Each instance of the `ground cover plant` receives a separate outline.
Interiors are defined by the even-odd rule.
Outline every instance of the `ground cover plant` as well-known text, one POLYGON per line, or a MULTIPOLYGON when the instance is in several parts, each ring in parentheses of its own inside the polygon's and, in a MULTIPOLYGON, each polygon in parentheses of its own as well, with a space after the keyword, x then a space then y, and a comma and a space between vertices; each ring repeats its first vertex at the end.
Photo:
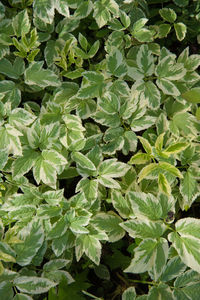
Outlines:
POLYGON ((85 299, 126 300, 199 300, 200 290, 200 217, 199 211, 200 191, 199 183, 200 177, 200 80, 199 72, 200 60, 199 50, 200 38, 200 2, 193 0, 46 0, 1 0, 0 5, 0 255, 0 300, 81 300, 85 299))

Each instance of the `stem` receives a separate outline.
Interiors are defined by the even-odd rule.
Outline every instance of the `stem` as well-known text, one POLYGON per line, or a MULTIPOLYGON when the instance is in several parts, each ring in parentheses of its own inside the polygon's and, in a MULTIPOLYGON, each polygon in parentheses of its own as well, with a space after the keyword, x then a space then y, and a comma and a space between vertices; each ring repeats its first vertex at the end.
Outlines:
POLYGON ((129 281, 136 283, 146 284, 153 285, 158 285, 159 283, 149 281, 141 280, 137 280, 129 279, 129 281))

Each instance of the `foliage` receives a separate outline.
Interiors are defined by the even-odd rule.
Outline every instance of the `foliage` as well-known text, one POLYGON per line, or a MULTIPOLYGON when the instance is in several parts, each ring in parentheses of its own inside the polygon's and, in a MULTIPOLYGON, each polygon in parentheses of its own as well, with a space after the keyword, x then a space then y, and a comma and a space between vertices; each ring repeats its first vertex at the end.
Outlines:
POLYGON ((14 300, 121 299, 126 300, 189 299, 194 300, 199 299, 200 288, 200 223, 198 210, 200 190, 199 186, 200 174, 200 136, 200 78, 199 74, 200 56, 197 52, 200 41, 200 3, 194 0, 83 0, 10 0, 0 2, 0 240, 0 300, 14 300))

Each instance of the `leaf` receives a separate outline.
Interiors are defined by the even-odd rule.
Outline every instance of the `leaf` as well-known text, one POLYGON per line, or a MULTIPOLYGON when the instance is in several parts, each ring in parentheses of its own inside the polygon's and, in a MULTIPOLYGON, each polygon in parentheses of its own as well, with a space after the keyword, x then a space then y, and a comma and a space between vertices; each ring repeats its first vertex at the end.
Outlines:
POLYGON ((49 239, 53 239, 61 237, 65 234, 69 226, 69 223, 67 222, 65 217, 61 217, 57 222, 55 222, 51 229, 48 233, 48 234, 47 238, 49 239))
POLYGON ((148 295, 148 300, 160 300, 158 299, 167 300, 174 300, 174 298, 172 292, 170 288, 167 284, 163 283, 161 283, 157 286, 155 286, 151 287, 151 288, 148 295))
POLYGON ((118 160, 114 158, 115 159, 108 159, 103 161, 100 165, 98 169, 99 175, 107 176, 117 178, 125 175, 128 170, 131 167, 126 164, 121 162, 116 161, 118 160))
POLYGON ((188 145, 190 144, 186 143, 178 142, 180 143, 175 143, 168 146, 164 151, 165 154, 175 154, 180 152, 184 150, 188 147, 188 145))
POLYGON ((82 178, 78 183, 76 187, 76 192, 81 191, 83 191, 85 195, 86 199, 91 200, 93 200, 97 198, 98 194, 98 182, 95 180, 90 180, 87 178, 82 178))
POLYGON ((6 281, 2 281, 1 283, 0 281, 0 291, 1 299, 4 300, 12 300, 14 295, 13 289, 12 288, 12 284, 10 282, 6 281))
POLYGON ((154 163, 152 163, 148 165, 143 168, 138 175, 139 176, 138 178, 138 182, 142 181, 144 179, 153 172, 153 171, 158 170, 158 164, 154 163))
POLYGON ((8 59, 4 58, 3 57, 0 61, 0 72, 5 75, 11 78, 17 79, 23 74, 25 67, 24 61, 21 58, 17 57, 14 62, 12 66, 11 62, 8 59))
POLYGON ((29 223, 25 228, 20 231, 20 238, 23 239, 23 243, 17 244, 15 246, 15 250, 17 254, 17 258, 16 259, 17 263, 21 266, 25 266, 31 263, 31 262, 33 258, 36 254, 39 249, 42 245, 44 240, 44 232, 43 228, 40 223, 41 222, 34 221, 30 223, 29 223))
POLYGON ((152 148, 150 144, 147 139, 144 138, 140 136, 138 138, 147 154, 151 155, 152 153, 152 148))
POLYGON ((155 124, 155 122, 156 118, 151 116, 144 116, 136 120, 133 119, 132 123, 131 121, 131 128, 134 132, 138 132, 139 131, 144 130, 150 127, 154 124, 155 124))
POLYGON ((70 17, 70 13, 68 5, 65 0, 59 0, 55 2, 55 7, 60 14, 64 16, 69 18, 70 17))
POLYGON ((57 76, 54 72, 49 69, 44 69, 42 68, 43 64, 43 62, 34 62, 29 65, 29 66, 25 71, 24 75, 25 77, 25 83, 29 85, 36 85, 40 87, 44 88, 48 86, 59 86, 60 84, 60 82, 57 76))
POLYGON ((94 97, 98 97, 102 95, 102 92, 105 85, 103 75, 93 71, 87 71, 83 73, 83 77, 85 78, 85 81, 83 81, 78 93, 77 96, 82 99, 92 98, 94 97))
POLYGON ((190 103, 200 103, 200 88, 196 87, 198 88, 194 88, 181 94, 181 97, 188 101, 190 103))
POLYGON ((110 188, 114 188, 119 189, 121 188, 118 182, 112 178, 108 175, 109 176, 105 175, 101 175, 97 177, 97 181, 104 186, 110 188))
POLYGON ((154 83, 150 81, 147 81, 144 86, 144 96, 146 100, 147 98, 149 105, 149 107, 153 109, 157 109, 159 107, 160 103, 160 101, 161 97, 160 92, 154 83))
POLYGON ((80 152, 75 152, 73 153, 72 154, 72 159, 82 167, 90 170, 95 171, 96 169, 96 168, 92 161, 87 157, 80 152))
POLYGON ((159 168, 170 173, 171 174, 179 178, 183 178, 183 176, 179 170, 177 168, 170 164, 166 162, 159 162, 158 165, 159 168))
POLYGON ((160 191, 167 195, 171 195, 171 188, 169 183, 164 174, 160 173, 159 172, 158 183, 160 191))
POLYGON ((16 108, 10 113, 9 117, 9 121, 10 125, 12 125, 19 128, 23 126, 27 126, 33 123, 36 118, 37 117, 33 114, 29 112, 24 109, 20 108, 16 108))
POLYGON ((31 24, 30 23, 27 11, 25 8, 24 10, 20 12, 13 18, 12 23, 13 28, 16 36, 18 37, 26 35, 29 32, 31 24))
POLYGON ((79 260, 83 253, 84 253, 97 265, 99 265, 101 253, 101 244, 98 239, 91 235, 87 234, 88 235, 83 234, 81 235, 79 235, 76 239, 76 243, 75 250, 77 261, 79 261, 79 260))
POLYGON ((54 165, 66 165, 67 163, 67 161, 61 154, 54 150, 43 150, 42 152, 42 156, 45 160, 50 162, 54 165))
POLYGON ((114 49, 109 55, 107 58, 107 67, 109 72, 113 75, 117 77, 122 77, 126 75, 127 71, 127 67, 124 59, 122 54, 118 49, 114 49))
POLYGON ((131 237, 135 238, 139 238, 143 239, 148 238, 157 238, 161 237, 166 229, 165 225, 160 222, 154 222, 149 220, 145 220, 136 219, 132 220, 129 220, 125 222, 120 224, 120 225, 124 230, 128 232, 131 237))
POLYGON ((40 19, 45 23, 50 24, 53 22, 54 16, 54 4, 53 0, 48 1, 48 2, 41 0, 35 0, 33 3, 34 16, 39 18, 40 19))
POLYGON ((159 12, 161 16, 164 20, 169 22, 172 23, 176 20, 177 16, 174 10, 169 8, 163 8, 159 10, 159 12))
POLYGON ((140 219, 148 218, 149 219, 155 221, 153 220, 158 220, 161 218, 162 214, 162 207, 160 201, 152 194, 148 193, 148 194, 141 192, 134 192, 130 191, 128 192, 126 197, 127 197, 130 204, 133 212, 136 217, 140 219))
POLYGON ((94 216, 93 221, 94 225, 99 229, 106 232, 108 236, 109 242, 115 242, 121 239, 122 239, 125 234, 125 232, 123 228, 121 228, 120 224, 122 220, 121 219, 119 216, 111 212, 109 213, 105 213, 101 212, 94 216))
POLYGON ((56 233, 56 230, 54 231, 57 235, 58 237, 54 239, 53 238, 52 245, 52 249, 56 256, 57 257, 61 256, 66 249, 74 247, 75 242, 75 237, 73 233, 69 230, 65 232, 66 233, 59 237, 58 234, 60 233, 56 233))
POLYGON ((128 163, 131 164, 144 164, 148 162, 149 162, 149 161, 151 158, 149 154, 145 153, 140 153, 140 152, 132 156, 128 163))
POLYGON ((193 218, 187 217, 189 218, 184 218, 177 221, 175 225, 176 229, 176 232, 171 232, 168 236, 169 241, 172 242, 173 247, 175 248, 183 262, 184 263, 189 267, 194 270, 198 272, 200 272, 200 259, 198 253, 199 246, 200 244, 200 220, 193 218))
POLYGON ((23 156, 18 158, 13 162, 12 169, 13 178, 19 178, 28 172, 33 166, 37 159, 39 155, 37 152, 31 149, 27 149, 23 151, 23 156))
POLYGON ((6 124, 4 128, 3 125, 0 129, 0 149, 4 149, 6 144, 6 146, 8 154, 12 154, 11 153, 16 156, 21 156, 22 154, 22 150, 21 143, 19 137, 23 134, 12 126, 8 124, 6 124))
POLYGON ((154 275, 155 280, 157 280, 160 276, 162 272, 166 262, 168 255, 168 244, 166 239, 162 238, 159 239, 159 241, 152 239, 148 238, 144 240, 143 240, 135 250, 135 255, 131 262, 130 266, 124 270, 124 272, 133 273, 143 273, 147 271, 152 271, 154 275))
POLYGON ((122 300, 135 300, 136 298, 136 292, 134 287, 130 287, 128 288, 123 292, 122 296, 122 300))
POLYGON ((131 211, 131 206, 127 198, 126 200, 125 200, 120 191, 113 190, 112 189, 111 194, 112 203, 114 207, 122 218, 129 218, 132 212, 131 211))
POLYGON ((181 41, 184 39, 187 31, 187 28, 185 24, 181 22, 177 23, 176 24, 175 22, 174 27, 176 34, 178 40, 181 41))
POLYGON ((34 295, 48 292, 50 289, 51 288, 57 285, 58 284, 46 278, 29 276, 20 276, 14 280, 14 284, 20 291, 28 294, 32 294, 34 295))
POLYGON ((19 293, 21 294, 16 294, 14 298, 12 299, 15 300, 33 300, 33 298, 25 294, 19 293))
POLYGON ((154 70, 154 59, 151 53, 151 52, 146 44, 141 46, 140 46, 139 50, 137 54, 136 61, 138 67, 142 73, 146 76, 151 76, 153 74, 154 70))
POLYGON ((199 188, 198 190, 198 185, 197 181, 194 177, 189 168, 180 182, 180 192, 183 198, 183 199, 181 202, 181 208, 186 210, 186 209, 190 208, 190 207, 200 193, 199 188))
POLYGON ((38 185, 42 180, 42 182, 55 188, 56 178, 57 178, 56 173, 56 166, 49 161, 44 159, 41 155, 36 161, 33 167, 33 175, 38 185))
POLYGON ((0 170, 2 170, 6 164, 8 159, 8 154, 6 150, 7 149, 0 149, 0 170))
POLYGON ((157 79, 156 82, 157 86, 161 89, 164 94, 175 96, 179 96, 180 94, 180 93, 176 86, 169 80, 164 78, 159 78, 161 79, 157 79))
POLYGON ((168 262, 164 269, 162 274, 160 280, 166 282, 170 281, 180 275, 186 270, 186 266, 181 260, 179 257, 180 256, 176 256, 172 258, 171 258, 168 262))

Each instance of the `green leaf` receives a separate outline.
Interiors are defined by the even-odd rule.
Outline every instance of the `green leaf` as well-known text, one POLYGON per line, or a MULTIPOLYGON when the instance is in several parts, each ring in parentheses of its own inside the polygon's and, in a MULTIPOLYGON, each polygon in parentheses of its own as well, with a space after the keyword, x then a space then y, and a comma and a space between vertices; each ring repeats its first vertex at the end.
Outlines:
POLYGON ((144 91, 143 91, 145 99, 147 99, 148 103, 149 103, 149 107, 153 109, 157 109, 160 105, 160 101, 161 97, 160 92, 154 83, 150 81, 146 81, 144 85, 144 91))
POLYGON ((177 23, 176 24, 175 22, 174 27, 176 34, 178 40, 181 41, 185 38, 187 30, 187 28, 185 24, 181 22, 177 23))
POLYGON ((153 56, 149 50, 148 46, 146 44, 141 46, 140 46, 139 50, 137 54, 136 61, 138 67, 142 73, 146 76, 151 76, 153 74, 154 70, 154 60, 153 56))
POLYGON ((179 256, 174 256, 176 257, 171 258, 168 262, 164 269, 162 274, 160 280, 166 282, 170 281, 178 276, 184 272, 186 268, 186 266, 181 260, 179 256))
POLYGON ((148 19, 146 18, 140 18, 140 19, 136 21, 133 25, 133 32, 137 32, 141 30, 148 21, 148 19))
POLYGON ((117 178, 125 175, 129 168, 131 167, 126 164, 121 162, 116 161, 118 160, 114 158, 112 159, 108 159, 103 161, 100 165, 98 170, 99 174, 100 175, 112 177, 117 178))
POLYGON ((115 242, 121 239, 122 239, 125 234, 124 228, 123 230, 120 225, 120 224, 122 220, 119 216, 112 212, 108 213, 104 213, 102 212, 100 213, 99 213, 93 218, 92 223, 94 224, 95 228, 97 228, 102 231, 105 231, 108 236, 109 241, 111 242, 115 242))
POLYGON ((0 73, 1 73, 11 78, 18 79, 23 72, 24 72, 25 66, 23 59, 19 57, 17 57, 14 62, 12 66, 11 62, 8 59, 4 58, 3 57, 0 61, 0 73))
POLYGON ((72 155, 72 159, 78 164, 82 167, 93 171, 96 171, 96 168, 92 161, 86 156, 84 155, 80 152, 73 152, 72 155))
POLYGON ((126 75, 127 71, 127 67, 124 59, 122 54, 118 49, 114 49, 109 55, 107 58, 107 68, 109 72, 113 75, 117 77, 122 77, 126 75))
POLYGON ((17 244, 15 246, 15 250, 17 254, 17 258, 16 259, 17 263, 21 266, 25 266, 31 263, 32 260, 37 253, 37 252, 42 245, 44 240, 44 232, 43 228, 40 223, 40 222, 36 221, 32 221, 34 222, 29 223, 25 228, 20 231, 20 237, 23 241, 23 243, 17 244))
POLYGON ((174 300, 174 298, 172 292, 170 288, 167 284, 163 283, 161 283, 157 286, 155 286, 151 287, 151 288, 148 295, 148 300, 160 300, 158 299, 167 300, 174 300))
POLYGON ((147 139, 144 138, 140 136, 138 138, 147 154, 151 155, 152 153, 152 148, 150 144, 147 139))
POLYGON ((152 271, 154 275, 155 280, 157 280, 160 276, 162 272, 166 262, 168 255, 168 243, 166 239, 162 238, 159 239, 159 241, 152 239, 148 238, 144 240, 143 240, 135 250, 135 255, 131 262, 130 266, 124 270, 125 272, 132 273, 142 273, 148 271, 152 271))
POLYGON ((180 7, 184 7, 188 5, 189 1, 190 0, 173 0, 173 1, 176 5, 180 7))
POLYGON ((6 164, 8 159, 8 154, 6 150, 7 149, 0 149, 0 170, 2 170, 6 164))
POLYGON ((181 219, 177 221, 175 226, 176 228, 176 232, 170 233, 168 236, 169 241, 171 242, 174 248, 175 248, 183 262, 184 263, 189 267, 194 270, 198 272, 200 272, 200 260, 199 256, 198 251, 200 244, 200 220, 193 218, 188 217, 188 218, 181 219))
POLYGON ((178 96, 180 95, 180 93, 176 86, 169 80, 164 78, 159 78, 161 79, 157 79, 156 82, 157 86, 161 89, 163 93, 167 95, 178 96))
POLYGON ((10 282, 6 281, 2 281, 1 283, 0 281, 0 291, 1 299, 4 300, 12 300, 14 295, 13 288, 12 289, 12 284, 10 282))
POLYGON ((131 206, 127 198, 126 200, 125 200, 120 191, 112 190, 111 193, 111 197, 113 206, 117 211, 122 218, 129 218, 132 212, 131 211, 131 206))
POLYGON ((163 152, 166 154, 175 154, 180 152, 186 149, 189 145, 188 143, 178 142, 180 143, 175 143, 168 146, 163 152))
POLYGON ((158 165, 160 169, 166 171, 175 176, 179 178, 183 178, 183 176, 179 170, 177 168, 170 164, 166 162, 159 162, 158 165))
POLYGON ((29 112, 22 108, 16 108, 10 113, 9 117, 9 121, 10 125, 11 125, 15 126, 19 128, 23 126, 27 126, 33 123, 36 118, 37 117, 33 114, 29 112))
POLYGON ((20 12, 13 18, 12 23, 13 28, 16 36, 19 37, 25 35, 29 32, 31 24, 30 23, 28 14, 26 9, 20 12))
POLYGON ((158 220, 161 218, 162 214, 162 207, 160 202, 158 198, 157 198, 152 194, 148 193, 148 194, 141 192, 135 192, 129 191, 126 196, 131 206, 134 215, 140 219, 148 218, 149 219, 155 221, 153 220, 158 220))
POLYGON ((13 178, 19 178, 28 172, 33 166, 37 159, 39 155, 38 153, 33 150, 28 148, 29 149, 24 150, 23 152, 23 156, 18 158, 13 162, 12 169, 13 178))
POLYGON ((66 165, 67 163, 67 161, 61 154, 54 150, 43 150, 42 153, 42 157, 47 161, 48 161, 54 165, 66 165))
POLYGON ((75 250, 77 261, 79 261, 84 252, 96 265, 99 265, 100 261, 101 251, 101 244, 97 238, 93 236, 88 234, 87 235, 81 234, 83 235, 79 235, 76 239, 76 245, 75 250))
POLYGON ((50 288, 51 288, 57 285, 58 284, 54 282, 49 280, 50 279, 40 277, 24 276, 20 276, 14 280, 14 284, 20 291, 28 294, 32 294, 34 295, 48 292, 50 288))
POLYGON ((144 130, 150 127, 154 124, 155 124, 155 122, 156 118, 151 116, 144 116, 140 118, 135 120, 134 118, 131 123, 131 128, 134 132, 138 132, 139 131, 144 130))
POLYGON ((19 137, 23 135, 23 134, 12 126, 8 124, 6 124, 5 127, 1 127, 0 130, 0 149, 4 149, 6 144, 6 146, 8 154, 11 154, 21 156, 22 154, 22 150, 21 143, 19 137))
POLYGON ((128 163, 131 164, 146 164, 151 158, 149 154, 145 153, 140 153, 140 152, 132 156, 128 163))
POLYGON ((82 178, 79 182, 76 187, 76 192, 83 191, 85 195, 86 199, 91 200, 93 200, 97 198, 98 192, 98 182, 95 180, 90 180, 87 178, 82 178))
POLYGON ((123 292, 122 296, 122 300, 135 300, 136 298, 136 292, 134 287, 130 287, 128 288, 123 292))
POLYGON ((33 298, 25 294, 19 293, 21 294, 16 294, 14 298, 12 299, 15 300, 33 300, 33 298))
POLYGON ((129 220, 125 222, 120 224, 120 225, 124 230, 128 232, 131 237, 136 238, 146 239, 147 238, 157 238, 161 237, 166 229, 166 226, 160 222, 154 222, 149 220, 145 220, 135 219, 133 220, 129 220))
POLYGON ((175 19, 176 21, 177 16, 174 10, 169 8, 163 8, 159 10, 159 12, 162 18, 166 21, 171 22, 169 23, 174 23, 175 19))
POLYGON ((169 33, 171 29, 171 25, 169 24, 161 24, 160 26, 159 24, 158 31, 158 37, 161 38, 167 37, 167 36, 169 33))
POLYGON ((83 99, 97 97, 101 96, 104 86, 105 86, 104 79, 103 75, 93 71, 87 71, 83 73, 83 75, 84 79, 77 95, 78 97, 83 99))
POLYGON ((83 50, 87 51, 88 45, 87 39, 80 33, 79 32, 78 39, 80 44, 83 50))
POLYGON ((95 1, 95 3, 93 5, 93 9, 94 11, 93 16, 95 19, 99 27, 100 28, 107 24, 107 22, 111 20, 111 13, 115 15, 118 15, 119 9, 118 4, 113 0, 98 0, 100 1, 95 1))
POLYGON ((188 101, 188 102, 193 103, 200 103, 200 88, 196 87, 198 88, 194 88, 181 94, 181 97, 188 101))
POLYGON ((55 7, 60 14, 68 18, 70 17, 69 7, 68 6, 68 2, 67 2, 64 0, 59 0, 57 1, 56 1, 54 5, 55 5, 55 7))
POLYGON ((159 172, 158 183, 160 191, 167 195, 171 195, 171 188, 169 183, 164 174, 160 173, 159 172))
POLYGON ((50 24, 53 22, 54 16, 54 4, 53 0, 48 1, 48 2, 41 0, 35 0, 33 3, 34 17, 36 17, 40 19, 45 23, 50 24))
POLYGON ((40 87, 44 88, 48 86, 58 86, 61 84, 56 74, 52 71, 48 69, 44 69, 42 68, 43 64, 43 62, 34 62, 29 65, 29 66, 25 71, 24 75, 25 77, 25 83, 29 85, 36 85, 40 87))
POLYGON ((49 161, 44 159, 41 154, 41 156, 37 159, 33 167, 33 175, 38 185, 41 181, 44 183, 55 188, 56 178, 57 178, 56 173, 56 166, 49 161))
POLYGON ((199 191, 197 180, 194 177, 189 168, 180 182, 180 191, 183 198, 183 199, 181 202, 181 207, 182 209, 186 209, 190 208, 190 207, 200 193, 200 189, 199 191))
POLYGON ((138 182, 142 181, 144 179, 148 176, 154 171, 158 169, 158 164, 154 163, 152 163, 148 165, 143 168, 138 175, 139 176, 138 178, 138 182))

